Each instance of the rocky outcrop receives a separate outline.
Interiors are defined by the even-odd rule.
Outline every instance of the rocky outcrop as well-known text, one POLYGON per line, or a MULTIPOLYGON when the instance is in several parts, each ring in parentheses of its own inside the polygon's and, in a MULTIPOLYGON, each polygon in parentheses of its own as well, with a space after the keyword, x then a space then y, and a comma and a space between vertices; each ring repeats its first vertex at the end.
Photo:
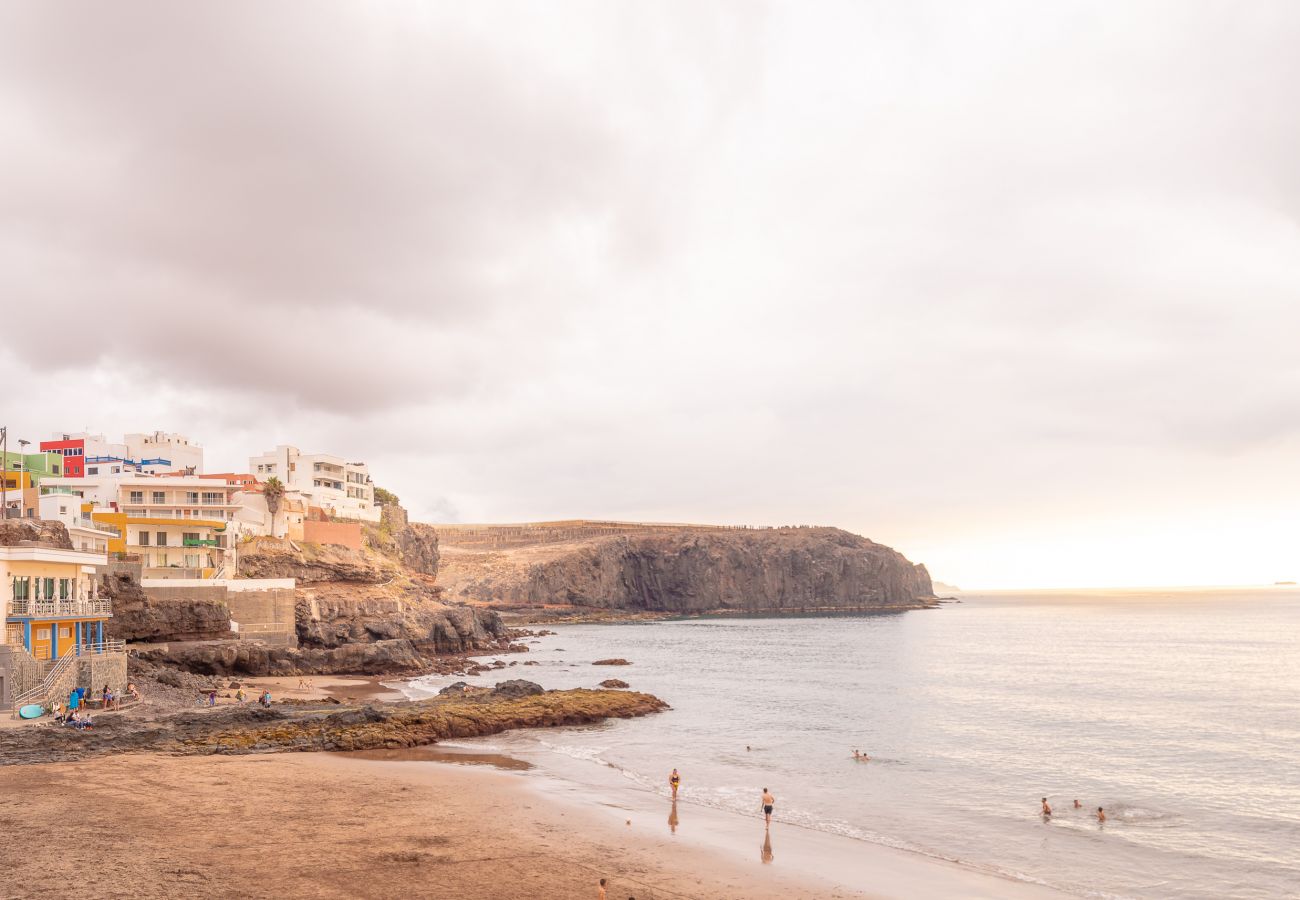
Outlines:
POLYGON ((239 548, 238 576, 249 578, 294 578, 301 584, 324 583, 378 584, 391 581, 401 573, 396 562, 370 549, 355 550, 334 544, 312 544, 267 537, 256 537, 239 548))
POLYGON ((337 648, 350 644, 401 640, 410 642, 422 654, 460 653, 492 648, 508 634, 498 614, 490 610, 442 605, 414 594, 401 597, 376 591, 299 591, 297 615, 299 644, 306 647, 337 648))
POLYGON ((437 667, 437 661, 423 654, 410 640, 389 640, 327 648, 273 646, 257 641, 228 641, 176 642, 135 650, 136 659, 149 666, 171 667, 195 674, 211 676, 283 676, 299 674, 353 674, 372 675, 425 673, 437 667))
POLYGON ((625 689, 631 687, 628 683, 619 679, 607 679, 599 683, 600 687, 610 689, 625 689))
POLYGON ((628 660, 620 658, 609 658, 593 661, 592 666, 621 666, 632 665, 628 660))
POLYGON ((25 542, 33 542, 57 549, 74 549, 65 525, 57 521, 14 519, 0 520, 0 546, 16 546, 25 542))
POLYGON ((232 637, 230 611, 226 604, 218 600, 189 598, 165 599, 149 598, 138 582, 125 574, 111 574, 104 577, 99 592, 112 600, 112 616, 106 624, 108 636, 115 639, 144 642, 217 640, 232 637))
POLYGON ((926 568, 911 563, 896 550, 835 528, 788 528, 759 530, 683 529, 613 536, 537 548, 484 551, 462 548, 443 553, 440 581, 448 597, 510 607, 570 606, 681 613, 716 611, 773 612, 850 609, 904 609, 927 605, 933 594, 926 568))
POLYGON ((348 707, 325 704, 278 705, 268 708, 244 706, 182 712, 147 722, 120 716, 99 716, 94 730, 82 732, 64 728, 0 729, 0 764, 29 764, 128 752, 157 752, 189 755, 238 754, 304 751, 339 751, 420 746, 441 740, 494 734, 511 729, 593 724, 609 718, 639 717, 665 709, 668 705, 652 695, 619 691, 568 690, 539 693, 527 690, 453 695, 414 702, 348 707))
POLYGON ((406 510, 396 504, 387 504, 381 507, 381 523, 377 526, 368 526, 366 530, 368 543, 379 552, 395 557, 409 571, 433 577, 438 574, 440 557, 438 535, 431 525, 410 522, 406 510))

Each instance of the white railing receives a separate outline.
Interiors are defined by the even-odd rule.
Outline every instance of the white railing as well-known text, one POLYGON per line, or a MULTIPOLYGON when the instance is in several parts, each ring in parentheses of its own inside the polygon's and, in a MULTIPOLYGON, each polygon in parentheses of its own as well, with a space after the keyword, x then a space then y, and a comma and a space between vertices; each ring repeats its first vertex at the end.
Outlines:
POLYGON ((32 599, 15 599, 11 601, 9 615, 26 617, 37 616, 62 617, 69 616, 111 616, 111 599, 32 599))

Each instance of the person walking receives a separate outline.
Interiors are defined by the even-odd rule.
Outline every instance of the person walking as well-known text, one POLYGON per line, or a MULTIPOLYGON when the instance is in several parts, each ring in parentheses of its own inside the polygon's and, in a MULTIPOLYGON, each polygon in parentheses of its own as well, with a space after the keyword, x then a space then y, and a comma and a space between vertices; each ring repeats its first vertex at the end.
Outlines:
POLYGON ((681 780, 681 776, 676 768, 674 768, 669 777, 669 782, 674 800, 676 799, 681 780))
POLYGON ((773 795, 769 792, 768 788, 764 787, 762 792, 761 805, 762 810, 765 816, 765 824, 770 825, 771 818, 774 807, 775 800, 773 795))

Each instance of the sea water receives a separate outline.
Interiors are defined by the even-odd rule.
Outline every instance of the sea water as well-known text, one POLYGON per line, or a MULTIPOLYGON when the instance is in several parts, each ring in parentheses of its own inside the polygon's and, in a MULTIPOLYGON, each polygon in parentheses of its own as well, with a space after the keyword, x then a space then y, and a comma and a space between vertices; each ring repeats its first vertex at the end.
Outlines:
MULTIPOLYGON (((559 626, 521 658, 539 663, 469 680, 489 685, 507 677, 526 677, 548 688, 589 687, 614 676, 673 704, 666 714, 590 727, 512 733, 483 741, 568 779, 607 780, 613 770, 629 788, 667 792, 666 775, 675 766, 683 773, 683 800, 753 815, 761 787, 776 793, 779 820, 952 860, 1086 896, 1132 898, 1300 898, 1300 590, 1262 590, 962 595, 962 602, 937 609, 886 615, 783 618, 709 618, 644 624, 559 626), (603 657, 626 657, 631 667, 593 667, 603 657), (1043 795, 1054 808, 1050 820, 1038 814, 1043 795), (854 748, 871 756, 869 763, 853 760, 854 748), (1104 827, 1094 817, 1099 805, 1108 813, 1104 827)), ((411 688, 436 690, 452 679, 429 677, 411 688)))

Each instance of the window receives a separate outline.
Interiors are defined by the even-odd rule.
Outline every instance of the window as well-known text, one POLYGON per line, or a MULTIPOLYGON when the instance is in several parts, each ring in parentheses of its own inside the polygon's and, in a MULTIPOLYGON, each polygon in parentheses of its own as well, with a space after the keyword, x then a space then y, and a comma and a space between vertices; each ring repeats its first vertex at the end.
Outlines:
POLYGON ((198 542, 200 539, 200 534, 195 532, 187 532, 183 534, 183 542, 184 546, 199 546, 198 542))
POLYGON ((167 532, 156 532, 156 545, 160 547, 167 546, 167 532))
MULTIPOLYGON (((141 504, 144 502, 143 497, 143 491, 131 491, 129 494, 129 502, 133 504, 141 504)), ((116 472, 116 467, 113 468, 116 472)))
POLYGON ((30 576, 19 576, 14 578, 13 583, 13 596, 16 601, 24 601, 30 599, 30 576))
POLYGON ((143 530, 139 532, 139 546, 146 547, 150 545, 150 533, 143 530))
POLYGON ((60 578, 58 581, 58 595, 60 600, 65 600, 69 599, 70 593, 70 579, 64 578, 60 578))
POLYGON ((120 466, 112 466, 112 471, 111 469, 112 474, 118 474, 122 471, 120 466))
POLYGON ((72 636, 71 626, 59 626, 59 635, 60 639, 67 638, 71 638, 72 636))
POLYGON ((44 599, 49 600, 53 600, 55 596, 55 579, 51 577, 42 578, 43 585, 42 583, 44 599))
POLYGON ((87 468, 88 474, 93 475, 99 475, 99 468, 96 466, 87 468))
POLYGON ((152 491, 153 501, 154 505, 163 505, 166 501, 166 497, 165 492, 161 491, 152 491))
POLYGON ((42 641, 46 641, 50 640, 51 630, 49 627, 36 629, 36 639, 42 641))
POLYGON ((220 505, 223 501, 223 494, 219 492, 203 492, 203 505, 220 505))
POLYGON ((187 491, 186 496, 186 503, 197 505, 199 502, 199 492, 195 491, 187 491))

